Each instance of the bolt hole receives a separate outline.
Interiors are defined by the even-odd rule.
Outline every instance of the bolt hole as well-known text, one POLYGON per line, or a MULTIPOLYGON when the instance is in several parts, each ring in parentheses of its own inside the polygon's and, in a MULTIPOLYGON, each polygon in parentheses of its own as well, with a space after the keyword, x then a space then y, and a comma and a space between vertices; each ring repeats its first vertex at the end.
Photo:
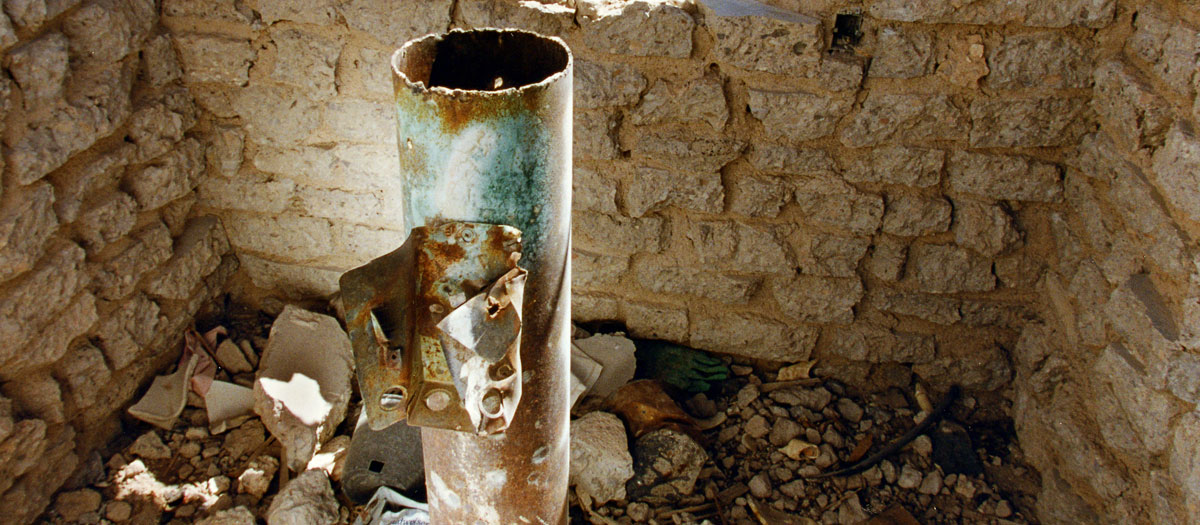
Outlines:
POLYGON ((493 365, 489 368, 489 377, 494 381, 500 381, 506 379, 514 374, 515 372, 514 368, 506 361, 501 362, 493 365))
POLYGON ((502 412, 502 407, 503 395, 496 389, 490 389, 483 397, 480 402, 480 407, 483 414, 490 418, 495 418, 500 416, 502 412))
POLYGON ((399 386, 394 386, 385 391, 380 397, 379 403, 381 408, 389 411, 398 409, 403 404, 406 397, 406 388, 399 386))
POLYGON ((376 460, 371 460, 368 466, 368 470, 374 473, 381 473, 384 467, 384 463, 376 460))

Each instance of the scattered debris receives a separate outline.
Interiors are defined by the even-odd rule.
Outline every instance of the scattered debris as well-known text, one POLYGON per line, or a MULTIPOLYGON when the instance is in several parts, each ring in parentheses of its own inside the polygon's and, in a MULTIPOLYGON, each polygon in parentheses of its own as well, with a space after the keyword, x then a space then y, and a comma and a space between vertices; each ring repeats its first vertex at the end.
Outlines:
POLYGON ((571 355, 571 375, 570 398, 570 406, 574 407, 578 400, 596 384, 603 370, 603 366, 583 352, 578 346, 573 343, 571 355))
POLYGON ((239 493, 246 494, 257 500, 262 498, 268 490, 279 468, 279 460, 269 455, 259 455, 250 461, 243 472, 237 477, 237 488, 239 493))
POLYGON ((429 523, 428 504, 417 502, 383 485, 378 489, 367 504, 363 512, 354 520, 354 525, 390 525, 394 524, 407 525, 424 525, 429 523))
POLYGON ((575 487, 581 498, 587 498, 599 505, 614 500, 626 499, 625 483, 633 476, 633 461, 629 451, 625 427, 619 418, 610 413, 597 411, 589 413, 571 423, 570 434, 570 484, 575 487))
MULTIPOLYGON (((629 381, 603 399, 591 391, 580 399, 572 426, 573 516, 584 522, 609 524, 656 523, 727 525, 845 523, 876 525, 924 523, 1027 523, 1032 485, 1010 435, 979 437, 980 430, 1007 427, 966 422, 965 404, 918 385, 912 392, 895 389, 863 396, 835 381, 810 376, 812 363, 802 361, 773 372, 721 361, 731 376, 720 380, 703 377, 709 392, 680 397, 687 389, 653 380, 629 381)), ((320 374, 301 372, 324 409, 330 436, 321 446, 320 429, 304 426, 315 450, 292 456, 292 446, 245 407, 247 386, 255 384, 253 371, 234 372, 226 360, 231 348, 238 350, 248 365, 271 368, 275 346, 265 337, 270 319, 263 317, 251 331, 230 323, 231 337, 216 345, 225 328, 189 338, 194 348, 174 378, 184 403, 176 413, 172 402, 152 426, 138 423, 96 464, 92 484, 59 494, 45 519, 49 523, 202 523, 224 525, 295 523, 424 524, 430 519, 424 506, 420 429, 401 423, 372 434, 357 405, 347 424, 337 425, 320 374), (197 385, 187 365, 202 362, 210 347, 216 348, 209 385, 197 385), (287 465, 302 472, 290 480, 287 465), (260 363, 254 347, 265 349, 260 363)), ((298 324, 306 330, 326 321, 321 316, 290 307, 283 317, 319 319, 298 324)), ((291 410, 289 391, 278 404, 284 416, 300 420, 291 410)), ((699 353, 689 364, 708 366, 710 356, 699 353)), ((305 383, 270 375, 276 386, 305 383)), ((591 369, 578 378, 591 383, 600 376, 591 369)), ((597 367, 606 365, 579 352, 597 367)))
POLYGON ((274 322, 266 348, 263 353, 254 387, 255 409, 266 427, 283 445, 287 459, 285 466, 295 471, 303 470, 321 443, 329 439, 337 426, 344 418, 351 393, 351 378, 353 374, 353 355, 348 337, 334 318, 288 305, 274 322))

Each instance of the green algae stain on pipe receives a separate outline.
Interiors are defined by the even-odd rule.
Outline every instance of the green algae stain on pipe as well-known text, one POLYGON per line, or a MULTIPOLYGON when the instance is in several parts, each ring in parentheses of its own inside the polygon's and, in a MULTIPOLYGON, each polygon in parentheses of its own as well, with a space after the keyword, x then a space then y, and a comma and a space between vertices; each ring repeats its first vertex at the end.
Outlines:
POLYGON ((525 258, 537 260, 556 219, 552 211, 562 211, 561 206, 547 204, 562 197, 557 185, 564 174, 570 182, 569 162, 569 133, 564 137, 558 123, 563 120, 562 93, 570 100, 570 57, 546 43, 553 41, 525 33, 492 31, 492 35, 504 33, 499 42, 488 50, 497 56, 467 56, 468 51, 477 51, 472 38, 489 38, 485 31, 456 31, 442 37, 427 37, 410 43, 392 58, 397 71, 396 102, 401 173, 404 180, 405 218, 408 228, 451 220, 512 225, 524 232, 525 258), (504 47, 521 48, 515 55, 504 47), (432 64, 420 63, 432 57, 432 64))
POLYGON ((509 225, 521 231, 521 266, 529 271, 525 286, 520 346, 523 392, 507 430, 484 437, 425 426, 422 439, 433 523, 566 523, 566 495, 569 469, 568 428, 571 191, 572 169, 572 57, 563 40, 515 30, 480 29, 427 36, 407 43, 392 58, 404 218, 408 229, 453 221, 509 225))

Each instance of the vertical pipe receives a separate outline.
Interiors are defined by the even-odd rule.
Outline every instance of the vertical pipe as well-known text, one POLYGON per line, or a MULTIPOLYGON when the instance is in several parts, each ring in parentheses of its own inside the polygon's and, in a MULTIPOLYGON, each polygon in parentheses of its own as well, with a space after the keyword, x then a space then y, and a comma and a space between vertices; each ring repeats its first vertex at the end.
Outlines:
POLYGON ((485 29, 434 34, 407 43, 392 56, 406 224, 410 228, 452 220, 510 225, 522 230, 524 248, 520 264, 530 272, 526 283, 520 355, 524 365, 523 394, 510 427, 503 433, 487 436, 424 427, 422 435, 431 518, 437 524, 518 523, 565 524, 568 465, 568 428, 571 176, 572 118, 572 57, 562 40, 521 31, 485 29))

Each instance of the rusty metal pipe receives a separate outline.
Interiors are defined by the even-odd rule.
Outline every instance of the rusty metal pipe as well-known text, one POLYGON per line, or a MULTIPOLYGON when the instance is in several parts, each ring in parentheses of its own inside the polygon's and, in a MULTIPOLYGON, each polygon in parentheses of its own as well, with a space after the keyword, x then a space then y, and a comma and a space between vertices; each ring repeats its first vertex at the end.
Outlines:
POLYGON ((392 57, 406 223, 409 229, 458 221, 513 226, 522 232, 521 266, 527 270, 520 354, 523 394, 506 431, 487 435, 425 427, 422 434, 431 519, 438 524, 514 523, 553 524, 566 523, 568 473, 571 166, 572 130, 572 56, 562 40, 521 31, 482 29, 427 36, 404 44, 392 57))

